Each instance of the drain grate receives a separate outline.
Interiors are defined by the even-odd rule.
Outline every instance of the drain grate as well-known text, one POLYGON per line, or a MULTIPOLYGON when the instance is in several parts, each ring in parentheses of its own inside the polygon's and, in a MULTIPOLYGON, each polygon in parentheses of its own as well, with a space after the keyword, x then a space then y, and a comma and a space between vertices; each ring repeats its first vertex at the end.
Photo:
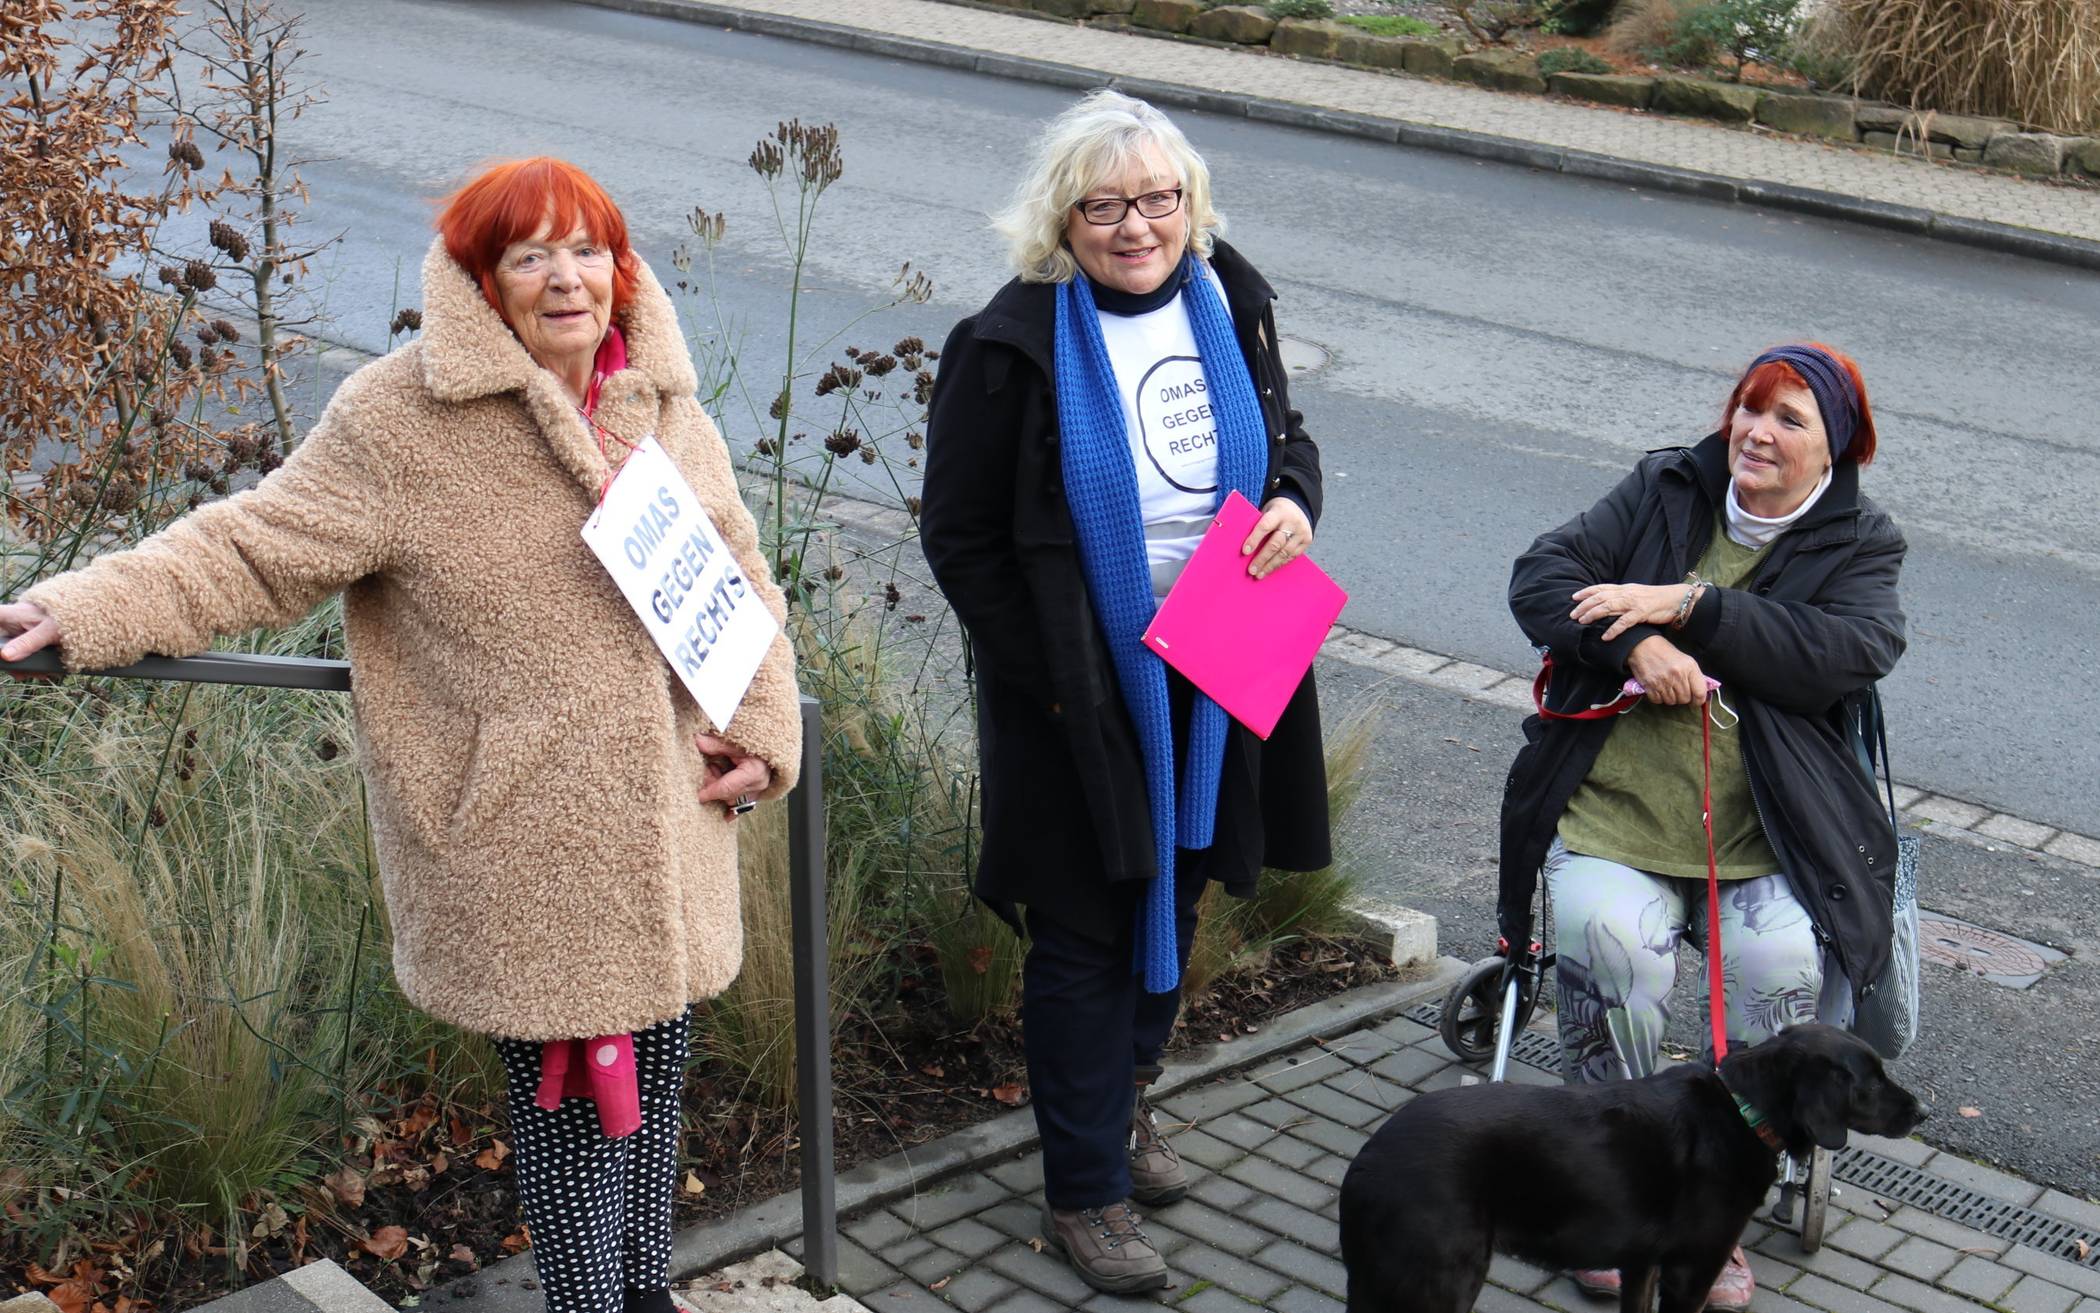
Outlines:
MULTIPOLYGON (((1511 1052, 1512 1059, 1530 1066, 1556 1074, 1560 1071, 1560 1047, 1557 1039, 1551 1035, 1528 1029, 1513 1044, 1511 1052)), ((1432 1001, 1418 1005, 1403 1014, 1406 1018, 1433 1029, 1438 1026, 1441 1015, 1441 1004, 1432 1001)))
POLYGON ((1994 1198, 1907 1165, 1853 1146, 1836 1155, 1833 1177, 1884 1198, 1903 1203, 1991 1235, 2091 1269, 2100 1270, 2100 1233, 2025 1207, 1994 1198))
MULTIPOLYGON (((1947 1179, 1858 1147, 1849 1147, 1835 1155, 1832 1178, 1878 1196, 2093 1270, 2100 1270, 2100 1232, 1984 1194, 1947 1179)), ((1559 1071, 1559 1045, 1552 1036, 1527 1030, 1512 1047, 1512 1059, 1549 1072, 1559 1071)), ((1441 1005, 1432 1000, 1404 1012, 1405 1018, 1435 1029, 1441 1017, 1441 1005)))

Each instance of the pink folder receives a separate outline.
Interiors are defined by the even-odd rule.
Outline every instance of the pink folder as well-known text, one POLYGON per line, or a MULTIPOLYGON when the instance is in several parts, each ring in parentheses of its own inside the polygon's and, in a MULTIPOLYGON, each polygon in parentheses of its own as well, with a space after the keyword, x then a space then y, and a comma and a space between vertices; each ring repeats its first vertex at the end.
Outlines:
POLYGON ((1259 581, 1252 577, 1240 548, 1261 515, 1256 507, 1235 491, 1227 499, 1142 637, 1147 646, 1256 734, 1267 739, 1347 601, 1347 595, 1310 557, 1300 556, 1259 581))

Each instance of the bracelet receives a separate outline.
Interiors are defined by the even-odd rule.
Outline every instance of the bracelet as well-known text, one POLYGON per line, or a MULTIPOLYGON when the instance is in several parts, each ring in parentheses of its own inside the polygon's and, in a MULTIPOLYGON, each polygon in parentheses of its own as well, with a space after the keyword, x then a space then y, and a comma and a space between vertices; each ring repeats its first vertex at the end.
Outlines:
POLYGON ((1698 598, 1708 586, 1708 582, 1694 574, 1688 574, 1685 594, 1668 625, 1671 630, 1681 630, 1689 618, 1696 604, 1698 598))

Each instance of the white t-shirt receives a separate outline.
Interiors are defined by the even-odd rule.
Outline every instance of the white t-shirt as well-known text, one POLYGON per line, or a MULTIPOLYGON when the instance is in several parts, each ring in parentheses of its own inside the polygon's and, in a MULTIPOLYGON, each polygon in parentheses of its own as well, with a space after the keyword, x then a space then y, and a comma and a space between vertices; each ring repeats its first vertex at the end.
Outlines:
MULTIPOLYGON (((1098 319, 1116 380, 1135 466, 1155 598, 1165 597, 1206 531, 1218 505, 1217 425, 1211 409, 1209 388, 1181 292, 1156 310, 1128 316, 1102 312, 1098 319)), ((1196 265, 1223 303, 1223 292, 1206 264, 1196 265)))

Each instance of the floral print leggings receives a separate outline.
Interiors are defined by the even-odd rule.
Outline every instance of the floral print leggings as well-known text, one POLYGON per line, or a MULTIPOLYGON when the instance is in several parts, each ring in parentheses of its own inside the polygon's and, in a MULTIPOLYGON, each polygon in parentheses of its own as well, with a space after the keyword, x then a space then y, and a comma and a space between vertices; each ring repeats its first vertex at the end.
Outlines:
MULTIPOLYGON (((1607 1026, 1606 1012, 1621 1005, 1646 1018, 1645 1032, 1660 1039, 1667 1022, 1667 1000, 1677 977, 1677 944, 1686 939, 1704 949, 1707 916, 1705 880, 1658 876, 1604 859, 1571 853, 1556 839, 1543 869, 1553 910, 1563 1076, 1570 1084, 1622 1079, 1623 1072, 1607 1026)), ((1841 1025, 1849 1021, 1850 989, 1834 962, 1827 964, 1805 909, 1796 901, 1783 874, 1723 882, 1720 893, 1722 955, 1727 1035, 1731 1043, 1754 1044, 1793 1024, 1820 1020, 1841 1025)), ((1656 1053, 1642 1055, 1652 1068, 1656 1053)))

